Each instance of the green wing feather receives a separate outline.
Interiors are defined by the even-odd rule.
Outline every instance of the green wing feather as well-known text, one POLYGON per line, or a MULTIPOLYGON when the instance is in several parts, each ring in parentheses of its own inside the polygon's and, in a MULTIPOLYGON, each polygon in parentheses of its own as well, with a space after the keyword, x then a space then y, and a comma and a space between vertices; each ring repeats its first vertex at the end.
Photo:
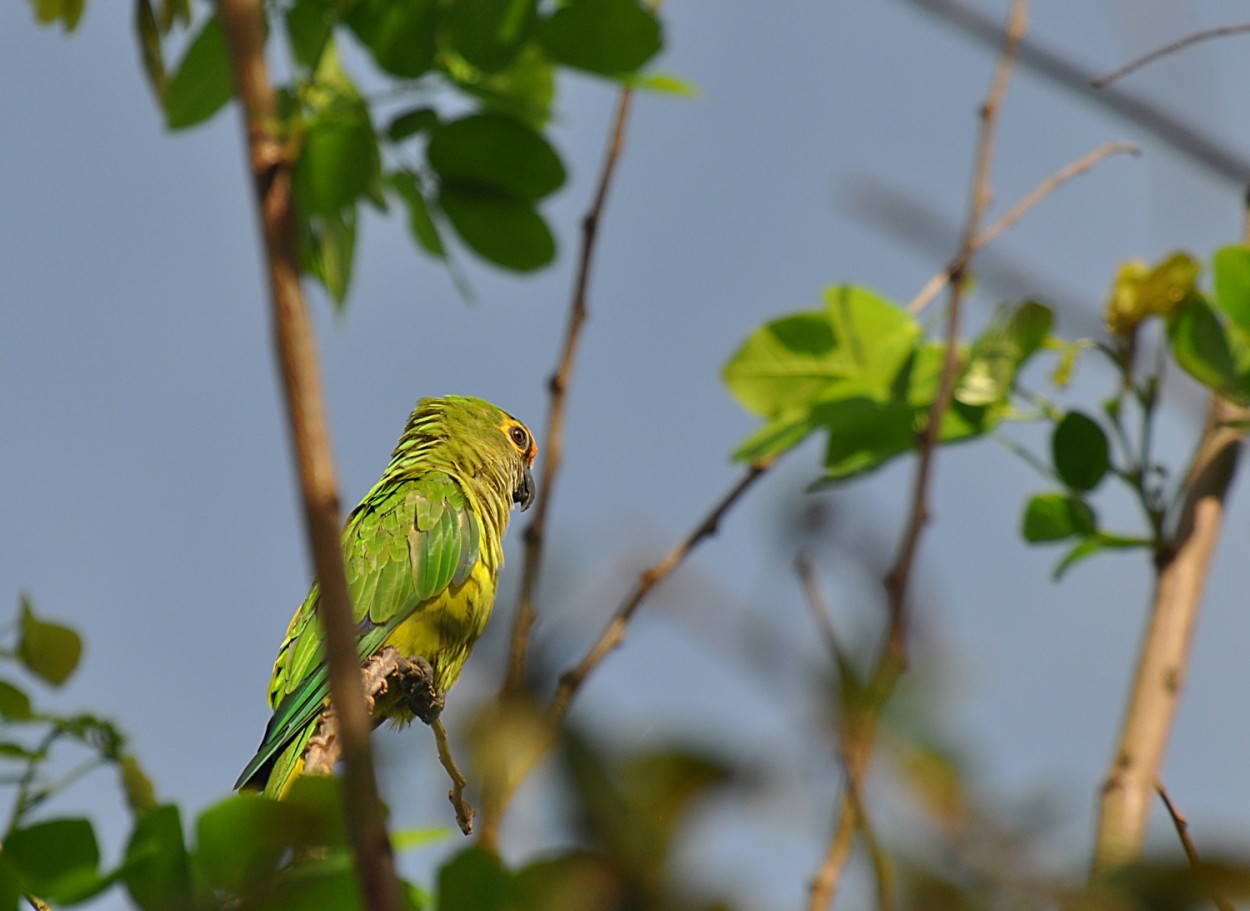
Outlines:
MULTIPOLYGON (((460 486, 445 472, 432 472, 407 481, 379 483, 347 520, 342 539, 348 587, 358 631, 357 653, 362 663, 379 649, 394 629, 450 586, 464 583, 481 557, 481 525, 460 486)), ((269 699, 275 710, 259 749, 234 786, 281 788, 294 769, 330 695, 321 628, 315 614, 320 591, 315 583, 292 621, 275 666, 269 699)))

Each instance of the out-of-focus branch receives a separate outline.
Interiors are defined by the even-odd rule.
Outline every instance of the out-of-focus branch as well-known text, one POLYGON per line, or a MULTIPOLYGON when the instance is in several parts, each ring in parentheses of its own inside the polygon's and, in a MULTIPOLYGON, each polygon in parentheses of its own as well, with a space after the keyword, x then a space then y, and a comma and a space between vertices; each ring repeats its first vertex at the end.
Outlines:
POLYGON ((625 139, 625 132, 632 100, 632 88, 626 87, 620 91, 609 143, 603 160, 595 193, 581 223, 581 245, 577 271, 560 359, 549 381, 550 401, 548 421, 543 447, 543 463, 534 515, 524 533, 525 553, 520 595, 510 642, 508 667, 500 696, 518 693, 524 685, 525 666, 530 632, 536 616, 535 603, 544 549, 547 515, 563 453, 566 398, 582 327, 586 319, 589 281, 600 220, 625 139))
POLYGON ((585 680, 607 655, 622 643, 627 625, 650 592, 685 560, 688 554, 704 540, 715 534, 723 517, 757 480, 767 472, 774 462, 770 461, 753 464, 732 488, 704 517, 689 534, 679 541, 660 562, 642 572, 633 591, 621 604, 600 635, 581 661, 561 675, 557 691, 551 706, 551 714, 557 720, 563 717, 585 680))
MULTIPOLYGON (((1187 858, 1195 872, 1202 872, 1203 865, 1189 832, 1187 819, 1180 814, 1165 788, 1161 782, 1156 782, 1156 791, 1163 802, 1181 842, 1187 858)), ((1220 911, 1235 911, 1234 906, 1212 884, 1210 896, 1213 902, 1220 911)))
POLYGON ((1093 866, 1095 876, 1135 860, 1140 854, 1154 791, 1187 670, 1190 642, 1210 562, 1223 519, 1224 501, 1232 481, 1245 434, 1246 410, 1213 396, 1209 416, 1190 469, 1175 539, 1159 558, 1156 591, 1118 745, 1101 794, 1093 866))
MULTIPOLYGON (((1097 73, 1028 38, 1019 44, 1017 57, 1019 64, 1086 101, 1139 126, 1204 169, 1241 187, 1250 182, 1250 160, 1233 148, 1213 137, 1200 127, 1169 112, 1145 97, 1116 86, 1096 90, 1091 84, 1097 73)), ((940 18, 985 45, 996 48, 1002 46, 1003 30, 996 18, 958 0, 903 0, 908 4, 940 18)))
POLYGON ((345 813, 366 908, 398 911, 403 907, 378 796, 370 752, 370 732, 341 551, 338 495, 318 375, 315 345, 301 287, 292 194, 293 163, 281 136, 276 135, 277 111, 264 56, 264 20, 261 0, 220 0, 220 20, 243 115, 262 234, 273 314, 274 333, 311 550, 321 593, 317 613, 325 631, 333 707, 337 717, 346 769, 344 789, 345 813))
MULTIPOLYGON (((1045 179, 1002 216, 978 234, 972 241, 968 256, 991 243, 1012 226, 1047 196, 1065 183, 1089 170, 1105 158, 1118 153, 1140 154, 1140 149, 1132 143, 1117 141, 1104 144, 1062 168, 1045 179)), ((908 310, 914 314, 923 310, 951 281, 956 269, 967 266, 957 258, 942 271, 936 274, 909 303, 908 310)))
POLYGON ((1240 34, 1250 31, 1250 23, 1241 23, 1210 28, 1193 33, 1171 42, 1134 59, 1107 73, 1090 81, 1093 88, 1102 88, 1130 73, 1161 58, 1180 51, 1192 45, 1212 38, 1240 34))
MULTIPOLYGON (((813 881, 808 908, 817 911, 831 903, 843 868, 849 857, 849 834, 859 825, 868 836, 859 799, 875 743, 880 714, 907 666, 908 590, 921 533, 928 519, 928 490, 942 421, 950 404, 958 371, 958 342, 965 276, 976 249, 981 223, 990 199, 990 179, 997 119, 1021 39, 1027 27, 1027 0, 1013 0, 1000 58, 985 102, 980 109, 981 120, 967 216, 959 249, 948 268, 950 297, 944 364, 937 392, 920 438, 910 517, 902 534, 897 557, 885 580, 888 600, 888 620, 885 641, 862 695, 846 701, 842 750, 848 781, 836 812, 837 819, 829 850, 813 881)), ((891 893, 881 886, 885 881, 880 853, 874 854, 881 902, 890 900, 891 893)))

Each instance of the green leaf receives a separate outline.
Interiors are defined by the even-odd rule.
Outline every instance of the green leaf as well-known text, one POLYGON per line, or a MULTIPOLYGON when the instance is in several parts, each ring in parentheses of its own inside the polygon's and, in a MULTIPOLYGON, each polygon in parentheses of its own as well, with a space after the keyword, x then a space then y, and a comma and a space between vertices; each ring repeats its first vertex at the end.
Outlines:
POLYGON ((157 805, 154 788, 151 781, 138 762, 137 758, 132 755, 124 755, 119 763, 123 789, 129 808, 138 816, 155 809, 157 805))
POLYGON ((424 195, 415 174, 407 171, 400 171, 390 175, 390 184, 408 209, 409 218, 408 222, 411 233, 424 250, 439 259, 444 259, 446 255, 444 246, 424 195))
POLYGON ((555 241, 546 223, 531 204, 514 198, 445 185, 439 194, 439 204, 464 242, 482 257, 501 266, 517 271, 530 271, 546 265, 555 258, 555 241))
POLYGON ((389 139, 394 142, 400 142, 420 132, 428 132, 433 130, 439 125, 439 119, 434 108, 427 106, 420 106, 413 109, 408 110, 394 118, 388 126, 386 132, 389 139))
POLYGON ((484 113, 470 116, 440 125, 432 134, 427 153, 429 162, 442 180, 470 189, 478 189, 527 201, 537 200, 552 193, 565 182, 565 170, 557 154, 541 135, 517 119, 500 114, 484 113))
POLYGON ((31 704, 29 696, 21 689, 9 682, 0 680, 0 716, 7 721, 23 721, 31 718, 31 704))
POLYGON ((65 32, 70 32, 75 29, 85 8, 85 0, 31 0, 37 21, 42 24, 50 24, 59 20, 65 32))
POLYGON ((1169 341, 1173 356, 1181 367, 1202 385, 1226 395, 1235 392, 1238 382, 1236 377, 1233 356, 1225 331, 1212 307, 1201 297, 1196 296, 1175 314, 1168 328, 1169 341))
POLYGON ((210 886, 237 893, 272 876, 283 856, 290 848, 289 815, 281 803, 255 794, 241 794, 225 799, 202 813, 197 821, 196 836, 195 866, 202 872, 210 886))
POLYGON ((30 600, 24 595, 20 598, 21 612, 19 632, 18 657, 30 671, 54 686, 59 686, 69 678, 77 667, 81 655, 82 643, 77 633, 67 627, 38 619, 35 615, 30 600))
POLYGON ((453 834, 448 827, 433 827, 429 828, 401 830, 391 833, 391 840, 394 851, 398 853, 418 849, 447 840, 453 834))
POLYGON ((1154 542, 1148 539, 1120 536, 1097 532, 1086 537, 1072 548, 1059 562, 1052 572, 1052 581, 1059 581, 1072 566, 1105 549, 1122 549, 1151 548, 1154 542))
POLYGON ((672 74, 664 73, 639 73, 629 77, 624 81, 631 87, 638 90, 693 99, 698 98, 701 94, 698 86, 694 83, 672 74))
POLYGON ((348 839, 345 825, 340 780, 329 776, 300 776, 292 785, 282 802, 291 817, 288 828, 292 843, 301 846, 324 848, 347 847, 348 839))
POLYGON ((4 856, 12 862, 20 877, 25 891, 55 903, 75 903, 95 895, 109 884, 109 879, 100 877, 98 870, 100 856, 95 834, 90 821, 84 818, 61 818, 34 824, 11 832, 4 845, 4 856))
POLYGON ((554 66, 550 59, 533 43, 526 45, 506 69, 491 74, 465 65, 452 68, 450 72, 456 83, 462 90, 480 100, 484 110, 505 114, 521 121, 533 129, 542 130, 549 120, 555 89, 554 66))
POLYGON ((344 105, 337 110, 325 113, 311 123, 304 138, 295 172, 295 185, 301 213, 306 216, 336 216, 362 196, 366 195, 372 183, 378 178, 380 163, 375 134, 366 111, 355 105, 344 105))
POLYGON ((1243 333, 1250 333, 1250 249, 1237 245, 1223 248, 1214 255, 1213 263, 1215 303, 1243 333))
POLYGON ((814 419, 829 433, 824 462, 824 477, 826 481, 840 480, 878 467, 888 460, 913 448, 916 438, 913 421, 913 410, 901 402, 880 403, 864 398, 847 398, 823 404, 814 410, 814 419))
POLYGON ((537 34, 540 41, 552 58, 568 66, 610 76, 631 72, 643 66, 662 46, 661 28, 656 16, 633 0, 573 0, 539 23, 537 34))
POLYGON ((414 78, 428 71, 434 61, 438 15, 438 3, 434 0, 366 0, 351 6, 344 20, 362 42, 367 46, 378 65, 387 72, 400 77, 414 78))
POLYGON ((1092 491, 1101 481, 1110 467, 1108 439, 1101 426, 1093 419, 1078 411, 1070 411, 1059 423, 1052 434, 1051 445, 1053 461, 1059 478, 1069 487, 1079 491, 1092 491))
POLYGON ((514 892, 517 911, 604 911, 610 909, 631 907, 630 894, 631 885, 619 863, 606 856, 583 850, 573 850, 554 857, 546 858, 530 863, 516 874, 514 892))
POLYGON ((460 911, 465 908, 474 911, 502 911, 507 905, 511 883, 511 879, 496 855, 480 847, 470 847, 463 850, 446 863, 438 872, 438 911, 460 911))
POLYGON ((353 271, 356 236, 357 213, 355 208, 347 208, 336 214, 308 219, 300 228, 301 256, 305 271, 317 279, 330 295, 337 308, 341 309, 345 302, 353 271))
POLYGON ((298 64, 308 70, 316 70, 322 52, 330 38, 334 21, 330 14, 330 6, 322 0, 297 0, 285 12, 285 21, 293 58, 298 64))
POLYGON ((146 911, 171 911, 175 909, 192 907, 190 868, 178 808, 173 805, 161 805, 143 814, 136 824, 127 846, 122 866, 121 878, 135 903, 146 911))
POLYGON ((183 129, 207 121, 233 97, 234 89, 223 34, 219 24, 218 15, 214 15, 207 21, 188 47, 166 87, 164 101, 167 127, 172 130, 183 129))
POLYGON ((955 400, 970 405, 986 405, 1007 400, 1019 369, 1042 345, 1050 333, 1053 323, 1053 311, 1038 303, 1029 300, 1010 312, 1000 310, 990 325, 973 344, 967 366, 954 393, 955 400))
POLYGON ((488 72, 498 71, 509 65, 516 56, 534 19, 535 11, 535 0, 474 0, 452 4, 447 10, 443 25, 445 37, 449 40, 451 48, 471 64, 488 72))
POLYGON ((1029 543, 1044 543, 1093 534, 1096 528, 1096 518, 1092 509, 1079 498, 1063 493, 1047 493, 1033 496, 1027 503, 1022 522, 1021 536, 1029 543))

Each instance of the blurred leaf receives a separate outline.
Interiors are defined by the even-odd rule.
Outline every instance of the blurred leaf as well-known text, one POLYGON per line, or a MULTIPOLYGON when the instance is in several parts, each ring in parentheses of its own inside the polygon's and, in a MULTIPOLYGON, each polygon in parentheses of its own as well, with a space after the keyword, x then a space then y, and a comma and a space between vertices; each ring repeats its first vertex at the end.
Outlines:
POLYGON ((531 271, 551 263, 555 255, 555 241, 546 223, 530 203, 498 194, 445 185, 440 190, 439 204, 466 245, 488 261, 516 271, 531 271))
POLYGON ((331 776, 318 776, 309 775, 298 777, 292 784, 282 803, 290 818, 288 828, 292 844, 308 847, 344 847, 348 845, 340 780, 331 776))
POLYGON ((434 61, 438 15, 438 3, 434 0, 363 0, 350 6, 344 20, 361 41, 370 51, 376 63, 387 72, 400 77, 414 78, 428 71, 434 61))
POLYGON ((132 755, 127 755, 121 758, 120 769, 122 783, 128 806, 137 817, 155 809, 157 805, 154 788, 150 780, 139 764, 137 758, 132 755))
POLYGON ((439 259, 445 258, 446 254, 441 238, 417 179, 415 175, 407 171, 400 171, 390 175, 390 184, 400 197, 407 208, 409 216, 408 223, 410 232, 424 250, 439 259))
POLYGON ((534 44, 525 46, 508 67, 497 72, 485 72, 467 65, 452 68, 450 72, 459 88, 481 101, 484 110, 504 114, 519 120, 535 130, 543 130, 549 119, 555 91, 554 66, 549 58, 534 44))
POLYGON ((224 39, 216 14, 206 21, 198 34, 191 42, 166 86, 164 97, 166 124, 169 129, 176 130, 196 125, 209 119, 233 97, 234 89, 224 39))
POLYGON ((379 172, 379 155, 372 125, 363 109, 352 108, 319 117, 311 123, 304 137, 295 171, 295 183, 301 214, 308 216, 336 216, 366 193, 379 172))
POLYGON ((615 911, 630 907, 626 883, 610 859, 591 852, 574 850, 556 857, 530 863, 516 874, 514 890, 516 911, 615 911))
POLYGON ((11 832, 5 841, 4 855, 19 873, 23 890, 55 903, 73 903, 84 900, 98 893, 111 883, 111 878, 100 876, 98 870, 100 856, 95 834, 90 821, 84 818, 63 818, 37 823, 11 832))
POLYGON ((316 908, 325 908, 337 911, 354 911, 362 908, 360 888, 355 876, 352 860, 344 849, 336 849, 327 854, 320 853, 298 857, 294 863, 284 869, 272 880, 266 884, 253 907, 267 911, 305 911, 316 908))
POLYGON ((436 110, 431 107, 423 105, 409 110, 395 117, 388 126, 386 132, 389 139, 394 142, 399 142, 421 132, 429 132, 438 126, 439 120, 436 110))
POLYGON ((146 911, 173 911, 192 907, 190 868, 178 808, 173 805, 161 805, 140 816, 127 846, 122 867, 122 879, 134 902, 146 911))
POLYGON ((7 721, 21 721, 28 720, 31 716, 31 704, 29 696, 21 689, 10 682, 0 680, 0 716, 7 721))
POLYGON ((195 859, 197 869, 203 874, 210 886, 237 893, 272 876, 280 860, 290 848, 289 816, 281 803, 255 794, 240 794, 229 797, 204 811, 197 820, 195 859))
POLYGON ((19 874, 7 856, 0 854, 0 909, 7 911, 11 909, 18 909, 22 898, 22 888, 19 874))
POLYGON ((653 92, 657 94, 670 95, 693 99, 700 97, 700 91, 697 85, 674 75, 665 73, 641 73, 627 78, 626 83, 637 90, 653 92))
POLYGON ((1041 346, 1050 333, 1053 323, 1053 311, 1039 303, 1028 301, 1009 312, 1000 308, 989 326, 972 345, 967 366, 954 392, 955 400, 970 405, 985 405, 1006 400, 1010 393, 1018 370, 1041 346))
POLYGON ((1110 467, 1108 439, 1101 426, 1093 419, 1078 411, 1069 411, 1057 425, 1052 435, 1051 442, 1052 455, 1057 474, 1064 484, 1078 491, 1091 491, 1100 483, 1110 467))
POLYGON ((612 76, 637 70, 659 51, 662 45, 660 24, 654 15, 634 0, 573 0, 539 23, 537 34, 540 41, 552 58, 566 65, 595 73, 612 76))
POLYGON ((1061 559, 1052 572, 1052 581, 1058 581, 1075 564, 1103 550, 1110 549, 1120 550, 1153 547, 1154 543, 1148 539, 1120 536, 1096 531, 1078 543, 1061 559))
POLYGON ((300 233, 301 255, 305 271, 318 280, 328 292, 337 308, 341 309, 345 302, 353 271, 356 240, 357 213, 355 207, 348 207, 337 214, 311 218, 302 225, 300 233))
POLYGON ((1250 249, 1238 245, 1223 248, 1214 254, 1213 265, 1215 304, 1242 332, 1250 333, 1250 249))
POLYGON ((564 184, 565 170, 557 154, 541 135, 518 120, 504 115, 486 113, 473 115, 443 124, 433 131, 427 151, 429 163, 443 181, 469 191, 480 190, 532 202, 548 195, 564 184))
POLYGON ((316 70, 322 52, 330 38, 334 21, 330 14, 332 8, 323 0, 297 0, 285 11, 285 22, 293 57, 298 64, 308 70, 316 70))
POLYGON ((38 23, 49 24, 60 21, 65 32, 73 31, 77 25, 85 8, 85 0, 30 0, 38 23))
POLYGON ((1168 333, 1172 353, 1178 364, 1197 381, 1208 388, 1244 403, 1247 399, 1247 390, 1239 384, 1228 338, 1215 312, 1204 299, 1196 297, 1177 313, 1170 323, 1168 333))
POLYGON ((1202 267, 1191 255, 1177 252, 1172 254, 1153 267, 1139 261, 1124 263, 1119 270, 1106 308, 1105 319, 1109 332, 1120 335, 1127 335, 1143 320, 1152 315, 1169 317, 1188 302, 1196 292, 1196 284, 1202 267))
POLYGON ((507 907, 512 880, 496 855, 480 847, 474 846, 460 851, 437 872, 438 911, 502 911, 507 907))
POLYGON ((535 0, 472 0, 451 4, 446 10, 443 28, 452 48, 471 64, 489 73, 503 69, 515 58, 535 17, 535 0))
POLYGON ((1091 508, 1079 498, 1062 493, 1048 493, 1032 496, 1027 503, 1021 529, 1022 536, 1028 543, 1044 543, 1093 534, 1096 527, 1096 518, 1091 508))
POLYGON ((30 671, 54 686, 59 686, 72 675, 78 664, 82 649, 81 640, 76 632, 62 625, 37 619, 29 598, 24 595, 20 598, 21 610, 18 650, 18 657, 30 671))
POLYGON ((390 833, 393 848, 397 853, 419 849, 440 842, 448 840, 453 833, 448 827, 439 827, 403 830, 390 833))

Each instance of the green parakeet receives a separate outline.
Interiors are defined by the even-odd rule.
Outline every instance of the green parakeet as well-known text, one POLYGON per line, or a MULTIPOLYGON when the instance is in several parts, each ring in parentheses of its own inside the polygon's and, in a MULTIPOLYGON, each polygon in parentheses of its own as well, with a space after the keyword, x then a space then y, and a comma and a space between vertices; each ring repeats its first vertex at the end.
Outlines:
MULTIPOLYGON (((362 665, 386 646, 394 646, 404 658, 427 663, 434 687, 440 696, 454 685, 471 649, 485 627, 493 606, 498 572, 503 563, 502 540, 514 502, 527 509, 535 495, 531 469, 537 448, 526 425, 484 400, 466 397, 422 398, 410 416, 385 472, 347 519, 341 536, 348 587, 358 631, 357 649, 362 665)), ((267 697, 274 712, 258 750, 234 787, 259 790, 280 797, 303 768, 303 753, 330 698, 322 627, 317 618, 318 586, 316 582, 294 615, 276 659, 267 697)), ((414 710, 403 704, 379 704, 374 721, 411 722, 414 710)))

